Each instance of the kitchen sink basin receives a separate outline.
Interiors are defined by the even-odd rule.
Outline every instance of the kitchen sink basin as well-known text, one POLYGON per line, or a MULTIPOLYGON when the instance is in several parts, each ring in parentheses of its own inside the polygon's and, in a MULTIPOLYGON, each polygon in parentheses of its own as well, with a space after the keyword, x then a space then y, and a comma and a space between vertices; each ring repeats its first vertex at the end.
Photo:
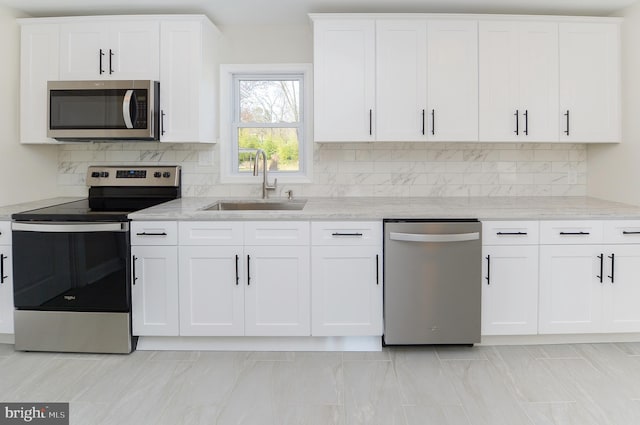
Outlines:
POLYGON ((219 201, 203 209, 206 211, 259 211, 263 210, 267 211, 282 210, 302 210, 305 206, 307 201, 303 199, 297 199, 295 200, 245 200, 219 201))

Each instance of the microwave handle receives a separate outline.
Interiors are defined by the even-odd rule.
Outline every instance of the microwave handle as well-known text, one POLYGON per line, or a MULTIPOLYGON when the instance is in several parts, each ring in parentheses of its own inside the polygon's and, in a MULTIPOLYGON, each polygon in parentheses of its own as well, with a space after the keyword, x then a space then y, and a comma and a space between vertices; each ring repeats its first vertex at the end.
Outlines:
POLYGON ((123 101, 122 110, 125 124, 128 129, 134 129, 133 122, 134 117, 131 116, 131 104, 132 100, 135 104, 135 91, 130 89, 126 91, 123 101))

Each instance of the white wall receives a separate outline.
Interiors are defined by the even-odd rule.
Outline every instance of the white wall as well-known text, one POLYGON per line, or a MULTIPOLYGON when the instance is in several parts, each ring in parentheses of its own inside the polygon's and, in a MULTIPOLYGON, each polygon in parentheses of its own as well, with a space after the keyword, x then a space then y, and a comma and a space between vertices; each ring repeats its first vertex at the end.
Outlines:
POLYGON ((25 201, 48 198, 56 195, 57 189, 56 179, 57 175, 57 147, 29 146, 20 145, 18 141, 19 121, 19 54, 20 38, 19 27, 16 22, 17 13, 0 5, 0 56, 2 60, 0 66, 0 131, 0 205, 6 205, 25 201))
POLYGON ((622 34, 622 143, 618 145, 594 145, 588 147, 588 195, 601 198, 640 205, 640 49, 640 3, 623 10, 620 14, 624 19, 622 34))

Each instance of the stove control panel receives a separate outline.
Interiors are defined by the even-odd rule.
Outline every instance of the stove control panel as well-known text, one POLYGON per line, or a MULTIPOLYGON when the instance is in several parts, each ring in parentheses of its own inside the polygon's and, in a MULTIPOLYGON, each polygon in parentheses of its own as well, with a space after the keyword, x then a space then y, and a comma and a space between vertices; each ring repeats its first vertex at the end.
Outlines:
POLYGON ((87 174, 87 186, 118 186, 179 187, 181 166, 89 166, 87 174))

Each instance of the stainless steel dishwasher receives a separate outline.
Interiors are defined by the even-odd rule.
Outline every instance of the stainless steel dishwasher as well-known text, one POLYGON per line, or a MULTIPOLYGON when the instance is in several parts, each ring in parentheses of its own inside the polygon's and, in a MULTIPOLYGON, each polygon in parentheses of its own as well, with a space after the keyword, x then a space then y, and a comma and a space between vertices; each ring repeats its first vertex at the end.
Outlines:
POLYGON ((472 344, 480 342, 481 310, 481 223, 476 219, 444 220, 409 220, 387 219, 384 223, 384 345, 453 344, 472 344))

